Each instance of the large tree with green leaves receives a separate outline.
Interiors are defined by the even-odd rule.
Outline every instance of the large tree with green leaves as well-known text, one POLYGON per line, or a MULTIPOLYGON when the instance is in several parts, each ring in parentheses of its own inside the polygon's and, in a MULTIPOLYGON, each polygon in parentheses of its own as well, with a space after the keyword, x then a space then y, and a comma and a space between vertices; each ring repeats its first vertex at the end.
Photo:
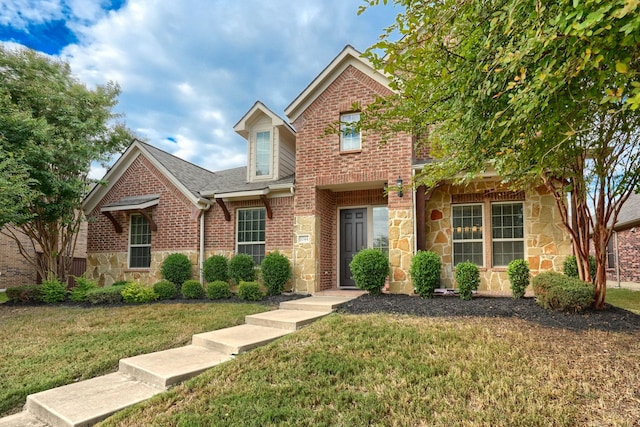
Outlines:
POLYGON ((92 182, 87 176, 92 162, 105 161, 114 153, 123 149, 133 137, 112 109, 116 104, 119 90, 118 84, 110 83, 90 89, 76 79, 72 74, 68 64, 30 50, 12 50, 0 44, 0 230, 15 240, 22 255, 35 266, 43 278, 52 274, 64 280, 71 264, 80 225, 82 221, 81 202, 92 182), (29 238, 31 248, 24 246, 20 232, 29 238))
MULTIPOLYGON (((581 279, 596 283, 596 307, 603 307, 606 290, 606 247, 621 207, 640 182, 640 3, 636 0, 443 0, 429 1, 395 0, 404 10, 367 53, 377 67, 391 75, 396 95, 379 100, 362 115, 362 127, 385 132, 409 131, 422 137, 419 141, 430 145, 431 154, 440 161, 428 165, 418 179, 429 186, 446 179, 457 181, 469 180, 488 169, 493 169, 516 189, 542 182, 554 196, 565 226, 571 236, 581 279), (590 238, 598 265, 595 279, 590 277, 589 264, 590 238)), ((370 0, 362 9, 383 3, 388 0, 370 0)))

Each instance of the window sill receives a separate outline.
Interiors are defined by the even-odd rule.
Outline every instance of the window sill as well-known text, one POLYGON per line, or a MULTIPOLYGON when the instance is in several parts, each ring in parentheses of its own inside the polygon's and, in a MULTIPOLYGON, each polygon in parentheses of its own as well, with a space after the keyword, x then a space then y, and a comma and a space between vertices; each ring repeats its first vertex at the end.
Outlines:
POLYGON ((143 267, 139 268, 128 268, 124 270, 125 273, 132 272, 148 272, 150 271, 150 267, 143 267))
POLYGON ((341 150, 339 154, 342 155, 356 154, 360 154, 362 151, 362 149, 358 149, 354 150, 341 150))

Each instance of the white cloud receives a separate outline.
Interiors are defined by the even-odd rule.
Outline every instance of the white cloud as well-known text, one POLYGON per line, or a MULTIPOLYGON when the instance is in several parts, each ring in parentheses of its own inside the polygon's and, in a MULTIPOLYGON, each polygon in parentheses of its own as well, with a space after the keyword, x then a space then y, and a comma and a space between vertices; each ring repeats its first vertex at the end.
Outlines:
POLYGON ((0 25, 9 25, 17 29, 25 29, 31 23, 40 24, 46 22, 63 18, 62 7, 61 1, 51 0, 4 0, 0 5, 0 25))

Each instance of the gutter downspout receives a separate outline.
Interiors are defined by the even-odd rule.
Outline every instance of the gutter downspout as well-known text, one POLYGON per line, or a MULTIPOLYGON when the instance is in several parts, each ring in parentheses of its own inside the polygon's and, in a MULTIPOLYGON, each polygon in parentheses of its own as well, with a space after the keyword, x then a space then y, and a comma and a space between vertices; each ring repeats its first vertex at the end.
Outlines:
POLYGON ((204 286, 204 278, 203 271, 204 259, 205 237, 205 222, 204 220, 205 216, 205 212, 211 208, 211 204, 207 203, 202 209, 201 207, 200 215, 199 252, 199 278, 200 284, 204 286))

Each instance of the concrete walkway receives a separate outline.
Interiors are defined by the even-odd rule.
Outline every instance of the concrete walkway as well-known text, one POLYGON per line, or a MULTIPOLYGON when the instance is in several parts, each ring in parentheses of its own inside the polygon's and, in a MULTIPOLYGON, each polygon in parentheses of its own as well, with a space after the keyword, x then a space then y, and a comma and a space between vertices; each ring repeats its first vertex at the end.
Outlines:
POLYGON ((118 372, 29 395, 23 412, 0 419, 0 427, 90 426, 127 407, 143 401, 218 364, 231 360, 233 356, 265 344, 290 333, 332 312, 340 305, 354 298, 358 295, 316 296, 281 303, 277 310, 246 316, 244 325, 193 335, 192 345, 128 358, 120 359, 118 372))

